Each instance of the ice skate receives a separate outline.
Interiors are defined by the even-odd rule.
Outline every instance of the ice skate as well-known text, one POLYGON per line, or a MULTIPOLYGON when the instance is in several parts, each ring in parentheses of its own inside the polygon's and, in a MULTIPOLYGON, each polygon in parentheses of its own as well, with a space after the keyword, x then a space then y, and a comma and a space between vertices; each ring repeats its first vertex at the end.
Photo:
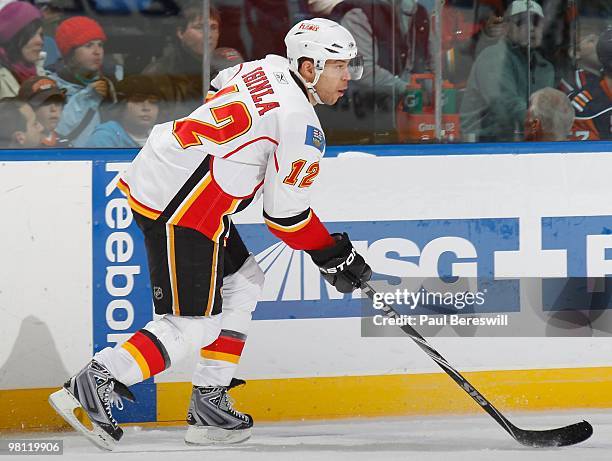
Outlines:
POLYGON ((98 362, 93 360, 78 373, 67 381, 61 389, 50 395, 49 402, 54 409, 76 430, 84 435, 93 443, 100 448, 112 451, 123 435, 123 432, 114 418, 111 411, 112 404, 122 410, 122 397, 131 401, 135 400, 133 395, 126 386, 114 379, 108 370, 98 362))
POLYGON ((207 445, 214 444, 229 444, 242 442, 250 438, 253 420, 250 415, 239 412, 232 407, 232 402, 227 392, 231 388, 244 383, 244 381, 233 379, 231 386, 204 387, 194 386, 187 418, 189 426, 185 438, 187 444, 207 445))

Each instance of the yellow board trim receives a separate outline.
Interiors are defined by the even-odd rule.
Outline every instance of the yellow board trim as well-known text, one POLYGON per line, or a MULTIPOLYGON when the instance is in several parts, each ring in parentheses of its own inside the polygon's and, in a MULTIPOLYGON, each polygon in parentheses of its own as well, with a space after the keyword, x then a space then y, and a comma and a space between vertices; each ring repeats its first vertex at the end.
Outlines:
POLYGON ((143 380, 147 379, 151 376, 147 361, 139 350, 132 344, 128 342, 122 344, 123 348, 127 350, 137 363, 140 369, 143 376, 143 380))
MULTIPOLYGON (((231 390, 232 395, 236 400, 236 407, 252 414, 256 421, 276 421, 310 419, 479 413, 483 410, 443 372, 427 374, 249 380, 247 385, 231 390), (304 396, 317 396, 313 400, 304 396)), ((469 372, 464 373, 471 383, 502 411, 523 411, 583 409, 612 409, 612 366, 587 368, 469 372)), ((47 403, 48 396, 58 388, 0 390, 0 431, 57 430, 66 429, 66 425, 47 403)), ((192 387, 191 383, 157 383, 157 425, 184 424, 192 387)))
POLYGON ((216 351, 212 351, 203 349, 201 349, 200 356, 207 359, 218 360, 229 362, 236 364, 240 362, 240 356, 235 355, 216 351))
MULTIPOLYGON (((332 419, 341 418, 478 413, 482 411, 477 404, 444 373, 430 373, 409 375, 361 376, 251 380, 247 384, 231 391, 237 409, 247 411, 258 421, 277 421, 311 419, 332 419)), ((503 411, 562 410, 577 408, 612 408, 612 367, 592 368, 465 372, 464 376, 498 408, 503 411)), ((158 421, 183 421, 191 393, 191 383, 157 383, 157 401, 158 421)))

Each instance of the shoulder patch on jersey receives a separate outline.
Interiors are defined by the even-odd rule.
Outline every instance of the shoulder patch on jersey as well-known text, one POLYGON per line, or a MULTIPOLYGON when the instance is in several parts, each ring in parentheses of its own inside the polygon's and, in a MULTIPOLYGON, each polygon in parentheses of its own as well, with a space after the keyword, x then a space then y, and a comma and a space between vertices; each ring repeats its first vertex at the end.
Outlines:
POLYGON ((280 72, 274 72, 273 74, 278 82, 281 84, 283 84, 288 85, 289 83, 284 73, 280 72))
POLYGON ((319 151, 324 152, 326 143, 324 135, 322 130, 311 125, 307 125, 306 129, 306 133, 305 144, 312 146, 319 150, 319 151))

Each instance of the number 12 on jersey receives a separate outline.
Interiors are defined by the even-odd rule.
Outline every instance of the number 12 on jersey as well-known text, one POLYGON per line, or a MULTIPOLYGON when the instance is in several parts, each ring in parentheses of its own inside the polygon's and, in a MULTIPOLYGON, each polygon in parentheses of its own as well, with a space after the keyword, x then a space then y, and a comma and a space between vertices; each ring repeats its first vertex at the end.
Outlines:
MULTIPOLYGON (((245 104, 241 101, 231 101, 226 104, 210 107, 210 111, 216 124, 213 124, 198 120, 188 118, 175 121, 173 127, 173 134, 183 149, 193 146, 202 145, 204 139, 220 145, 233 140, 249 131, 252 125, 252 118, 245 104)), ((208 103, 224 95, 238 92, 237 84, 232 86, 222 89, 206 102, 208 103)))
MULTIPOLYGON (((292 185, 296 185, 301 174, 304 168, 308 162, 304 159, 300 159, 293 162, 290 174, 283 180, 284 184, 292 185)), ((313 184, 314 180, 319 173, 319 161, 313 163, 306 169, 306 173, 300 182, 298 187, 303 188, 309 187, 313 184)))

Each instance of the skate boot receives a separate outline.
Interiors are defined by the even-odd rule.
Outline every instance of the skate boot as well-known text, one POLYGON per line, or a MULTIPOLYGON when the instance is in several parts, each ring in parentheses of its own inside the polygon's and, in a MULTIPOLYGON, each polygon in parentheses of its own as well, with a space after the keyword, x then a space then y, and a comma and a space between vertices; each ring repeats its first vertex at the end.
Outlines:
POLYGON ((187 444, 207 445, 212 444, 226 444, 237 443, 247 440, 251 435, 251 429, 254 421, 250 415, 239 412, 232 407, 233 403, 227 392, 231 388, 245 383, 243 381, 233 379, 230 386, 204 387, 193 386, 191 401, 187 417, 187 421, 189 425, 185 438, 187 444))
POLYGON ((118 409, 123 410, 122 397, 132 401, 136 399, 126 386, 114 379, 108 370, 98 362, 93 360, 78 373, 67 381, 61 389, 50 395, 49 402, 59 415, 63 417, 73 428, 84 435, 97 446, 103 449, 112 450, 123 435, 123 431, 118 425, 111 412, 111 406, 115 405, 118 409))

